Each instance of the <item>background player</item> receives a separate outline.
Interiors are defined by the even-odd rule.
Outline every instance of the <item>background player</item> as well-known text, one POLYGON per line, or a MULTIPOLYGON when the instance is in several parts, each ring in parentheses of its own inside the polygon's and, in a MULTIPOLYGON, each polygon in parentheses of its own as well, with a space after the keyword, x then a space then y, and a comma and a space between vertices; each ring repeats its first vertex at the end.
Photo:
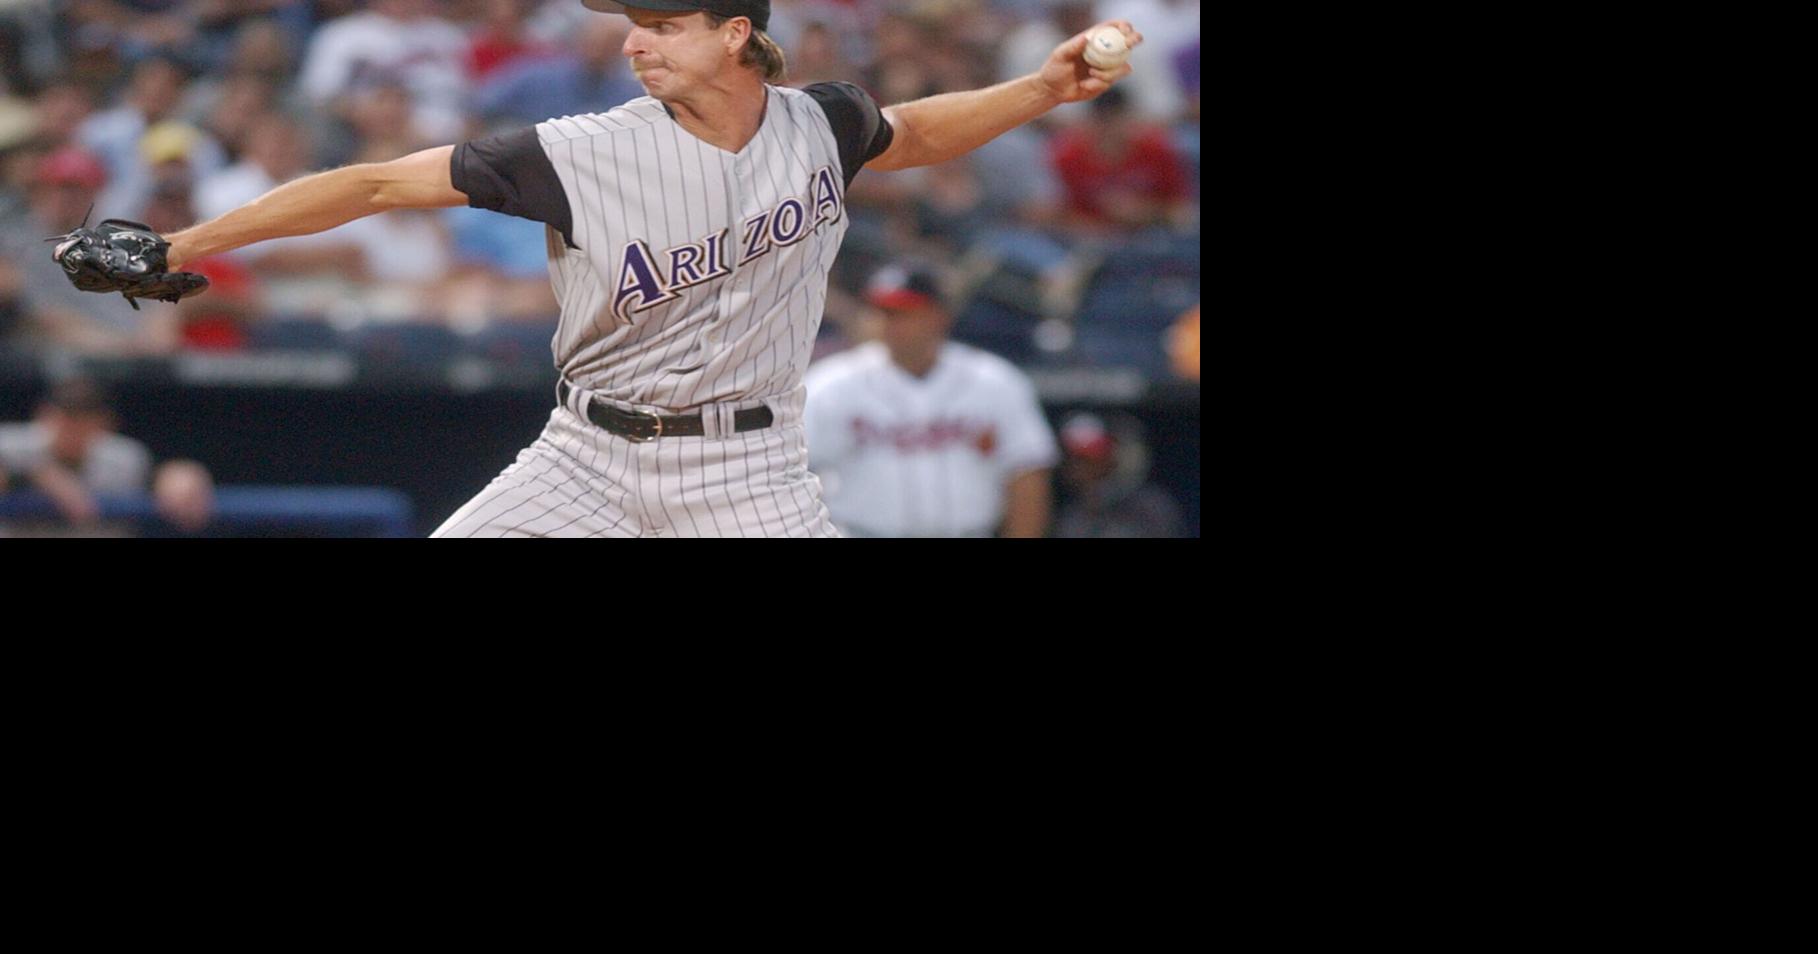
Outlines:
POLYGON ((878 310, 876 340, 818 361, 807 374, 807 424, 811 469, 822 478, 827 503, 841 532, 852 536, 1043 537, 1050 521, 1051 470, 1057 459, 1056 443, 1028 377, 1002 358, 947 339, 954 317, 944 303, 935 273, 927 268, 891 266, 878 271, 867 291, 867 301, 878 310))
MULTIPOLYGON (((234 211, 171 237, 169 267, 273 238, 315 233, 379 211, 470 204, 546 223, 552 282, 563 310, 553 349, 562 375, 557 408, 543 434, 509 469, 439 528, 437 536, 835 535, 815 478, 806 469, 802 381, 825 300, 828 272, 845 230, 844 191, 862 166, 889 171, 946 162, 1059 105, 1094 98, 1130 72, 1127 64, 1099 70, 1085 63, 1086 32, 1061 43, 1039 71, 986 89, 945 94, 880 110, 866 93, 847 83, 818 84, 800 91, 774 85, 785 76, 781 52, 765 35, 768 2, 648 0, 638 6, 583 0, 591 9, 627 13, 633 24, 623 50, 650 96, 603 114, 548 121, 521 132, 422 151, 393 162, 356 165, 291 182, 234 211)), ((1142 39, 1127 22, 1113 21, 1134 46, 1142 39)))

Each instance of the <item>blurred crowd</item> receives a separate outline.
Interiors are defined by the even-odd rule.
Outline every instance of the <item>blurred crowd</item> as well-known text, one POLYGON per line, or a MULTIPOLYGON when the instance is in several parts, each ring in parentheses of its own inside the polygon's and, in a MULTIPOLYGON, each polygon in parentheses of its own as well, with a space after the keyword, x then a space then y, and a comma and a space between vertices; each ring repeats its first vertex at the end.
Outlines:
MULTIPOLYGON (((341 164, 380 161, 565 115, 605 110, 644 94, 620 56, 628 20, 587 11, 574 0, 12 0, 0 5, 0 343, 15 349, 129 356, 282 347, 286 342, 350 340, 375 327, 436 328, 450 336, 530 342, 515 353, 546 364, 555 318, 542 225, 473 209, 390 212, 315 235, 260 244, 189 266, 212 279, 209 294, 136 312, 122 299, 74 292, 51 261, 42 239, 103 218, 131 219, 166 233, 221 214, 294 177, 341 164)), ((1035 70, 1061 40, 1102 19, 1127 18, 1145 34, 1130 79, 1095 102, 1064 107, 950 164, 897 173, 860 175, 848 196, 853 221, 832 280, 823 349, 837 352, 862 335, 863 283, 884 262, 911 260, 938 265, 963 309, 955 333, 1025 364, 1049 358, 1135 364, 1157 374, 1198 379, 1199 4, 1169 0, 919 0, 776 0, 770 32, 789 56, 791 86, 838 79, 860 84, 884 104, 983 86, 1035 70)))

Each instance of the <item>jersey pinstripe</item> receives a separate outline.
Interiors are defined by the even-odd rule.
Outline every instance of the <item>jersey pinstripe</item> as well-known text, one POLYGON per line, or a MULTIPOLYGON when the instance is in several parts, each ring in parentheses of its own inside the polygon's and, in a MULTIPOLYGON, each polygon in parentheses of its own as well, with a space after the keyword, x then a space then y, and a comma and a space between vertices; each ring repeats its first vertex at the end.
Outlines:
POLYGON ((756 136, 736 155, 706 143, 681 128, 660 103, 646 96, 605 113, 540 122, 535 129, 572 210, 574 249, 550 233, 551 279, 562 311, 554 343, 555 362, 570 382, 606 400, 630 406, 676 410, 773 398, 799 413, 803 396, 801 385, 824 306, 828 275, 847 227, 841 159, 828 115, 812 97, 796 89, 767 86, 765 114, 756 136))
POLYGON ((766 86, 764 115, 755 136, 736 154, 714 147, 683 130, 661 103, 647 96, 604 113, 565 117, 456 148, 450 174, 473 205, 546 222, 551 281, 562 311, 552 346, 556 364, 572 387, 567 405, 556 408, 540 437, 503 473, 439 527, 434 536, 838 536, 815 476, 806 468, 805 374, 825 301, 828 277, 845 231, 844 187, 864 162, 889 146, 890 129, 867 94, 846 84, 821 84, 804 91, 766 86), (642 445, 602 430, 586 419, 588 402, 615 404, 644 412, 699 414, 702 436, 663 436, 642 445), (773 411, 770 426, 736 431, 736 411, 760 405, 773 411))

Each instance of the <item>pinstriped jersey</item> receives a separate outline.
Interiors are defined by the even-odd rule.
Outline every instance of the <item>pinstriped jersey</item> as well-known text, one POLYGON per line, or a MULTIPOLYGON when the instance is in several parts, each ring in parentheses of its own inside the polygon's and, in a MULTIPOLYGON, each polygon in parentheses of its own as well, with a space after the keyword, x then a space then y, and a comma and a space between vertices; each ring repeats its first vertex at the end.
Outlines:
POLYGON ((847 84, 822 84, 807 91, 766 85, 765 113, 755 137, 735 154, 708 144, 682 128, 659 101, 645 96, 607 112, 549 120, 529 131, 463 145, 455 150, 454 181, 473 204, 548 222, 550 275, 562 313, 553 345, 556 364, 571 382, 613 402, 674 410, 784 396, 797 401, 825 302, 829 273, 848 225, 843 194, 859 166, 888 147, 889 127, 869 97, 847 84))

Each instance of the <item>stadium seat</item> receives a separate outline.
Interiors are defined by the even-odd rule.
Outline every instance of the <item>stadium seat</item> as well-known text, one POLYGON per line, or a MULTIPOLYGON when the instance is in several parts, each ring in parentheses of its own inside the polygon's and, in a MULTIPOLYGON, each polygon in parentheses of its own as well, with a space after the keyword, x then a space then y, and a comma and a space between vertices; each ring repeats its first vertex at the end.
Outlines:
POLYGON ((1130 368, 1138 370, 1153 378, 1165 377, 1168 372, 1165 350, 1159 333, 1105 326, 1083 326, 1078 329, 1072 356, 1077 363, 1096 368, 1130 368))
POLYGON ((555 332, 554 323, 496 322, 476 333, 465 338, 463 344, 464 353, 504 365, 519 367, 543 367, 553 364, 552 342, 555 332))
POLYGON ((1164 281, 1180 281, 1191 285, 1192 293, 1197 301, 1200 277, 1199 239, 1197 235, 1182 236, 1162 231, 1153 231, 1135 237, 1125 246, 1107 254, 1093 279, 1092 284, 1164 281))
POLYGON ((1082 300, 1076 323, 1081 329, 1098 326, 1161 333, 1199 300, 1197 284, 1180 277, 1162 277, 1136 281, 1095 281, 1082 300))
POLYGON ((440 325, 412 323, 368 325, 350 333, 349 338, 357 354, 363 359, 422 368, 439 368, 457 356, 462 350, 462 340, 452 331, 440 325))
POLYGON ((1040 319, 1039 315, 984 298, 975 298, 962 309, 956 319, 952 333, 954 340, 990 351, 1015 363, 1026 363, 1038 357, 1033 340, 1033 331, 1040 319))
POLYGON ((342 350, 344 345, 337 331, 324 320, 312 318, 276 318, 247 325, 248 348, 252 350, 295 351, 331 351, 342 350))

